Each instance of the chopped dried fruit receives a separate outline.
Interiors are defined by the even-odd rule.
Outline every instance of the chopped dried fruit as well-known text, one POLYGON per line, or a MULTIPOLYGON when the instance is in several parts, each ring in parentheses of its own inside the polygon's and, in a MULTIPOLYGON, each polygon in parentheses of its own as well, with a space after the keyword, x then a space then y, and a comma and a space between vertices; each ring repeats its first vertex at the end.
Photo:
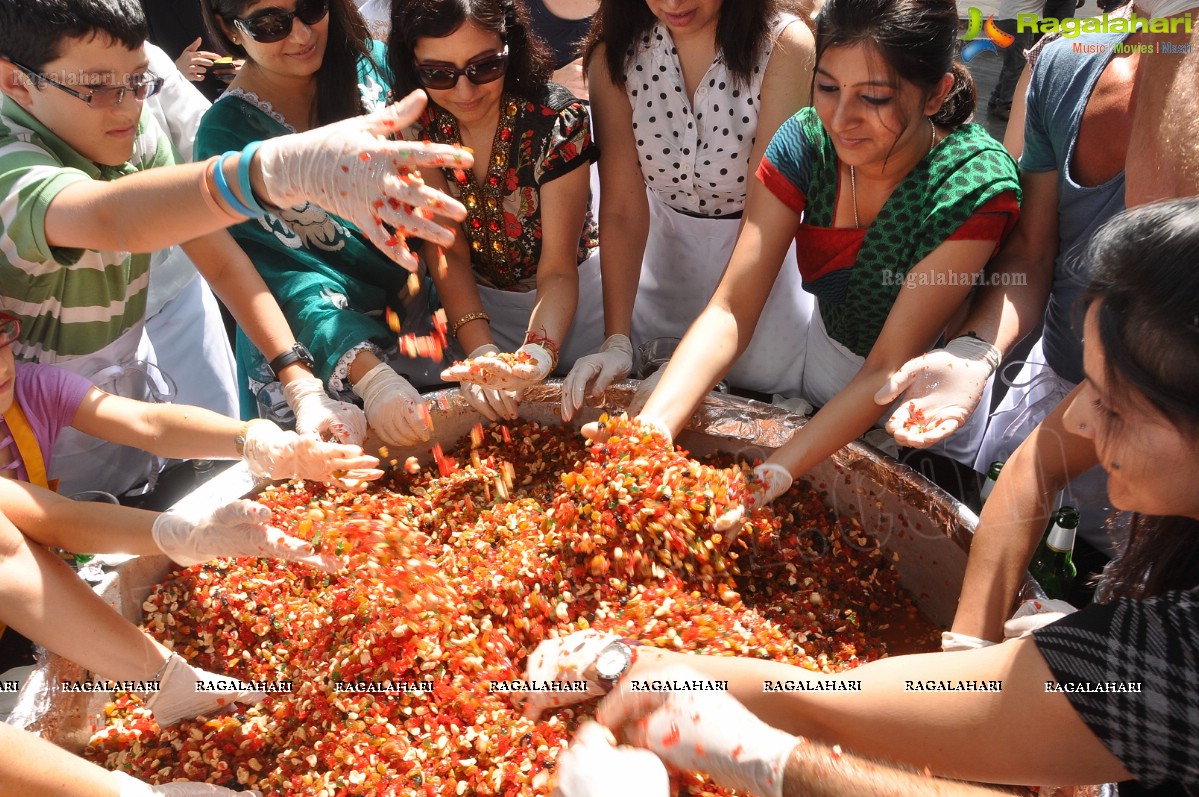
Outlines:
MULTIPOLYGON (((679 650, 771 658, 828 673, 885 655, 877 631, 865 630, 915 609, 899 589, 891 560, 861 523, 828 510, 817 490, 800 481, 770 509, 753 512, 734 542, 713 532, 709 520, 743 489, 750 467, 725 456, 698 463, 654 435, 617 418, 608 441, 589 450, 571 429, 533 424, 477 427, 447 456, 436 446, 437 469, 421 468, 412 459, 364 492, 339 491, 303 482, 269 488, 259 498, 273 510, 272 524, 348 560, 344 572, 330 577, 299 565, 260 559, 220 560, 174 572, 146 600, 145 629, 192 663, 245 680, 290 680, 295 686, 237 714, 202 717, 163 731, 134 696, 120 695, 86 753, 95 761, 158 784, 180 778, 262 790, 265 795, 525 795, 549 793, 555 759, 594 703, 559 710, 537 722, 524 719, 504 695, 488 691, 489 681, 520 679, 527 654, 545 637, 588 627, 679 650), (393 694, 338 690, 338 683, 409 684, 393 694)), ((727 794, 696 774, 675 777, 678 794, 727 794)), ((932 649, 936 629, 923 628, 925 648, 932 649)))

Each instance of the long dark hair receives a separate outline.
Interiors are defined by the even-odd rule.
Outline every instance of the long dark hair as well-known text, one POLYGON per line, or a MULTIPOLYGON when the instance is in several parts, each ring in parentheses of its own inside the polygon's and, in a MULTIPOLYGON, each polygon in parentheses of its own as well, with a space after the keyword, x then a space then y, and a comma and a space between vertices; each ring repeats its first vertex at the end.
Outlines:
POLYGON ((415 46, 422 37, 442 38, 451 34, 468 21, 483 30, 494 33, 507 45, 509 58, 504 84, 507 91, 527 98, 538 97, 548 82, 553 70, 553 53, 545 43, 531 32, 529 16, 523 4, 517 0, 393 0, 388 55, 395 96, 400 97, 420 87, 416 72, 415 46))
MULTIPOLYGON (((362 60, 371 58, 368 46, 369 33, 365 22, 352 0, 328 0, 330 9, 327 45, 322 63, 317 73, 315 120, 318 126, 360 115, 365 111, 357 86, 359 65, 362 60)), ((242 15, 251 0, 200 0, 201 10, 210 33, 225 51, 242 58, 248 58, 245 49, 231 40, 218 22, 218 17, 231 27, 235 19, 242 15)))
POLYGON ((976 92, 973 79, 963 64, 955 59, 958 48, 958 18, 956 4, 943 0, 826 0, 816 20, 816 64, 829 48, 862 44, 878 52, 896 77, 903 79, 928 92, 933 91, 946 73, 952 73, 954 82, 940 109, 931 118, 937 125, 956 127, 966 122, 973 113, 976 105, 976 92))
MULTIPOLYGON (((1113 218, 1095 235, 1085 255, 1095 268, 1092 283, 1084 299, 1088 306, 1098 301, 1097 319, 1100 339, 1105 356, 1105 380, 1110 400, 1117 403, 1135 396, 1148 402, 1184 434, 1199 439, 1199 268, 1199 197, 1141 206, 1113 218)), ((1109 573, 1114 579, 1114 595, 1146 597, 1199 585, 1199 520, 1185 517, 1157 517, 1132 514, 1127 548, 1109 573)))
MULTIPOLYGON (((806 20, 807 15, 803 4, 789 0, 728 0, 722 5, 716 31, 716 45, 734 81, 743 86, 750 82, 755 67, 765 67, 755 60, 770 35, 771 20, 781 12, 790 12, 806 20)), ((584 64, 589 65, 595 50, 602 43, 605 47, 605 62, 611 80, 618 85, 625 84, 625 74, 635 43, 652 29, 657 20, 644 0, 601 0, 583 47, 584 64)))

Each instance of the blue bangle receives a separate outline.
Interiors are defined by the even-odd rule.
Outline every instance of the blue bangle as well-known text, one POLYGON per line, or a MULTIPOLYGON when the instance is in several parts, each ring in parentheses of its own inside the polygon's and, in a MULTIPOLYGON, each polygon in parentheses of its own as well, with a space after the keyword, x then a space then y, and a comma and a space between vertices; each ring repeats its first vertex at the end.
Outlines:
POLYGON ((253 158, 261 145, 262 141, 253 141, 242 150, 238 166, 238 184, 246 205, 256 212, 256 216, 263 216, 268 214, 267 209, 262 206, 253 192, 250 179, 250 169, 253 158))
POLYGON ((234 212, 247 218, 253 218, 262 215, 255 212, 238 199, 231 189, 224 175, 224 165, 229 158, 239 154, 234 150, 223 154, 218 161, 214 171, 214 181, 223 200, 232 208, 234 212))

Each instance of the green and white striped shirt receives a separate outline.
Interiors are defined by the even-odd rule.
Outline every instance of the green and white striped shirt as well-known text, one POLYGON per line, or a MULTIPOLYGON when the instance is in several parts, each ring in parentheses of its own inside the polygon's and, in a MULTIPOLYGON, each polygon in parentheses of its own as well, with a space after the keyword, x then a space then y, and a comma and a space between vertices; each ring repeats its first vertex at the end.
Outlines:
POLYGON ((21 338, 13 347, 18 359, 47 363, 64 363, 98 352, 144 319, 150 260, 148 254, 49 247, 45 234, 46 211, 57 194, 68 186, 84 180, 110 180, 139 171, 176 162, 174 150, 149 111, 143 111, 131 161, 120 167, 100 167, 85 159, 11 99, 0 94, 0 308, 21 318, 21 338))

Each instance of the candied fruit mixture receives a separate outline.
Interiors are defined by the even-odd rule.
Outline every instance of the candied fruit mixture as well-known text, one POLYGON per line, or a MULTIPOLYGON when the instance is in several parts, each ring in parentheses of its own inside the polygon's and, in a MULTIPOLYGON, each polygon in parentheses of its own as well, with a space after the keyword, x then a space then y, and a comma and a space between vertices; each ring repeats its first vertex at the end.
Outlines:
MULTIPOLYGON (((244 680, 292 682, 291 693, 271 693, 258 705, 161 729, 134 695, 120 694, 86 752, 94 761, 156 783, 180 778, 262 790, 266 795, 525 795, 549 793, 556 756, 595 703, 560 709, 536 722, 524 718, 509 695, 490 691, 489 682, 521 679, 526 657, 542 639, 592 627, 677 650, 783 659, 813 671, 834 672, 886 654, 876 630, 886 617, 916 612, 898 585, 891 561, 856 520, 827 510, 817 489, 803 482, 722 537, 711 522, 747 493, 753 466, 724 456, 698 463, 654 433, 622 419, 610 419, 608 440, 589 446, 568 428, 525 424, 476 429, 448 455, 436 447, 434 468, 422 469, 411 460, 366 492, 341 492, 294 481, 261 494, 279 526, 348 562, 344 572, 330 576, 303 566, 261 559, 222 560, 177 571, 156 587, 144 605, 146 630, 198 666, 244 680), (423 688, 393 694, 338 691, 339 682, 419 683, 423 688)), ((675 777, 678 794, 727 794, 696 774, 675 777)))

